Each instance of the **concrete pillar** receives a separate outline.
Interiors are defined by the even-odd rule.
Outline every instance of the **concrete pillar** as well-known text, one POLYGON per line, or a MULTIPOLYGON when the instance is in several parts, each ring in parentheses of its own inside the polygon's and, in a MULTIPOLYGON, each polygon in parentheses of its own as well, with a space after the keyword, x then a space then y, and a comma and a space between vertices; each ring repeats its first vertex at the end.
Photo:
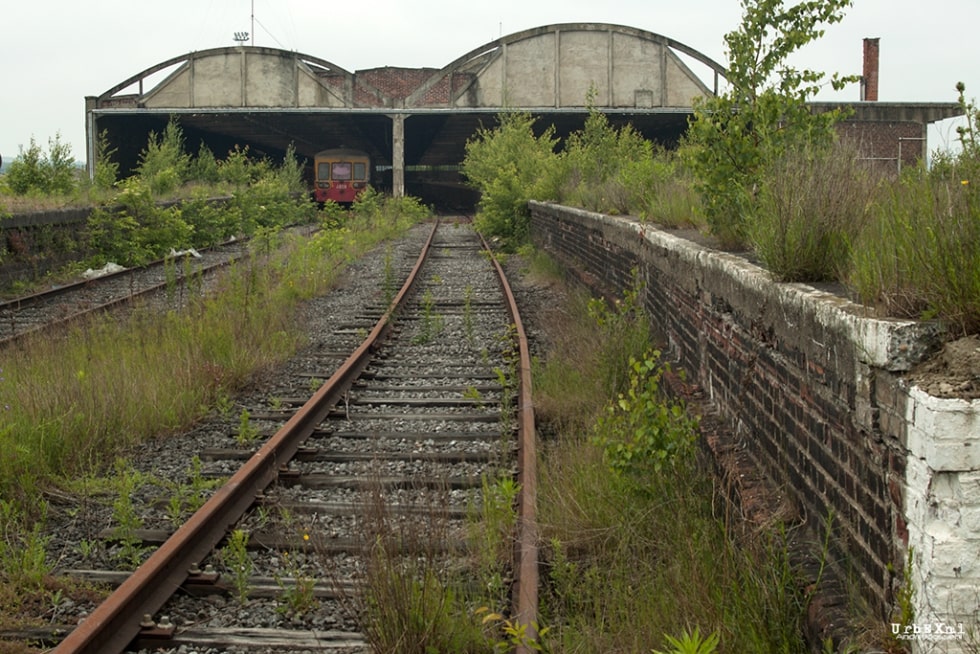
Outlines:
POLYGON ((85 107, 86 117, 85 121, 86 137, 86 171, 90 180, 94 179, 96 160, 96 145, 98 136, 96 129, 94 110, 97 104, 97 98, 94 96, 85 96, 85 107))
POLYGON ((403 114, 390 115, 393 123, 392 136, 392 195, 397 198, 405 195, 404 175, 405 171, 404 151, 405 139, 405 120, 406 116, 403 114))

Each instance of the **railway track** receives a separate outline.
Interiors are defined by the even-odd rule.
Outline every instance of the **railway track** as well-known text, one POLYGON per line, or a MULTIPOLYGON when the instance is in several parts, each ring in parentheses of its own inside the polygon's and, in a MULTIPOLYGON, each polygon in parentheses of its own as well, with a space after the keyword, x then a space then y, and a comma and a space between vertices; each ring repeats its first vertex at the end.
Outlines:
POLYGON ((203 427, 184 452, 189 481, 203 506, 173 529, 173 497, 166 503, 158 491, 141 489, 147 518, 123 537, 111 518, 103 516, 99 550, 86 557, 65 556, 61 572, 76 579, 119 584, 110 598, 90 611, 54 650, 60 652, 185 651, 207 652, 368 651, 377 634, 365 620, 365 589, 371 592, 372 574, 403 562, 424 560, 440 573, 458 573, 474 563, 473 520, 493 483, 509 480, 519 490, 513 562, 496 582, 511 593, 511 618, 529 625, 536 617, 537 579, 534 521, 534 437, 526 340, 503 273, 481 248, 479 238, 468 225, 443 225, 433 231, 400 291, 392 281, 404 274, 406 251, 386 252, 372 270, 374 292, 329 305, 336 314, 330 333, 224 419, 203 427), (132 575, 113 569, 128 547, 143 561, 132 575))
POLYGON ((193 292, 193 285, 202 281, 209 273, 227 266, 244 256, 247 246, 246 241, 234 241, 200 251, 191 251, 137 268, 126 268, 70 283, 28 295, 0 302, 0 348, 30 334, 62 325, 92 313, 113 309, 152 295, 171 295, 170 301, 179 303, 186 293, 193 292))

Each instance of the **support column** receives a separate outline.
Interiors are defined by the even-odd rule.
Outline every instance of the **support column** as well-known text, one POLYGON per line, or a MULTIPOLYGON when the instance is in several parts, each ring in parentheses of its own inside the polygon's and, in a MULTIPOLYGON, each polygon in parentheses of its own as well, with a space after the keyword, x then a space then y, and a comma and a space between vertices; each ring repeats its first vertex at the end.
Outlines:
POLYGON ((393 124, 392 135, 392 195, 397 198, 405 196, 404 174, 405 170, 404 150, 405 138, 405 114, 395 114, 390 115, 393 124))
POLYGON ((98 135, 96 131, 96 122, 94 113, 97 103, 97 98, 94 96, 85 96, 85 104, 86 156, 86 170, 89 180, 94 180, 97 153, 96 150, 98 135))

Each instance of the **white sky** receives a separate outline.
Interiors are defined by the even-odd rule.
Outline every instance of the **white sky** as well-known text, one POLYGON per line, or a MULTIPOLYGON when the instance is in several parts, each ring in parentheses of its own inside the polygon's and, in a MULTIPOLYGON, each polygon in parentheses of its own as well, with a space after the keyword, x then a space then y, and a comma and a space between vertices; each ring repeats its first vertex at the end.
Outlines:
MULTIPOLYGON (((234 31, 251 31, 251 0, 0 0, 0 154, 9 163, 33 137, 44 149, 58 132, 78 159, 84 159, 84 97, 99 94, 159 62, 197 50, 234 45, 234 31)), ((676 39, 725 65, 724 34, 737 28, 742 12, 738 0, 380 0, 350 3, 303 0, 255 0, 255 45, 282 48, 321 58, 350 71, 383 66, 442 68, 459 56, 503 35, 554 23, 599 22, 632 26, 676 39)), ((861 73, 863 37, 880 37, 879 101, 954 102, 958 80, 967 83, 967 98, 980 97, 980 0, 855 0, 842 23, 828 27, 824 37, 803 50, 791 64, 828 72, 861 73)), ((956 135, 948 121, 930 132, 930 151, 952 144, 956 135)), ((824 90, 817 100, 858 100, 856 84, 840 94, 824 90)))

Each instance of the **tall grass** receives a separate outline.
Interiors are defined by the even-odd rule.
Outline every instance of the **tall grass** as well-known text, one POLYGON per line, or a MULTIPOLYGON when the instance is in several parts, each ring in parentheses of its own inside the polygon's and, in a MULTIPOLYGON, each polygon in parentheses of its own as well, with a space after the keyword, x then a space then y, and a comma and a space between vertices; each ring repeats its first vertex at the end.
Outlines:
POLYGON ((980 191, 977 187, 980 178, 974 176, 952 179, 914 169, 892 184, 875 207, 874 219, 854 238, 852 262, 846 279, 864 302, 877 306, 890 315, 911 317, 939 318, 949 326, 951 332, 967 334, 980 328, 980 191))
MULTIPOLYGON (((662 398, 658 407, 653 386, 631 384, 618 336, 630 325, 646 322, 629 301, 601 312, 566 311, 561 320, 548 320, 551 347, 545 361, 535 367, 536 411, 545 440, 538 491, 540 528, 547 547, 541 621, 550 628, 545 643, 550 652, 647 652, 671 647, 667 637, 680 637, 684 633, 719 634, 718 652, 806 652, 800 630, 803 607, 783 538, 731 532, 715 505, 716 490, 710 470, 692 452, 689 419, 662 398), (651 431, 628 415, 644 415, 643 421, 675 425, 676 434, 666 430, 652 449, 635 439, 651 431), (617 384, 595 371, 604 367, 620 370, 617 384), (610 412, 622 414, 624 419, 609 419, 610 412)), ((640 360, 650 344, 649 336, 631 339, 631 355, 640 360)))
POLYGON ((364 523, 365 561, 363 592, 357 599, 365 632, 375 651, 381 654, 428 654, 432 652, 455 652, 473 654, 490 651, 488 636, 475 612, 482 600, 479 579, 475 572, 456 563, 459 553, 452 545, 461 541, 444 509, 450 505, 449 493, 444 488, 424 491, 424 510, 410 522, 389 512, 381 489, 375 489, 364 523))
POLYGON ((858 153, 851 148, 839 145, 831 150, 793 151, 766 168, 763 185, 756 194, 757 200, 745 221, 746 238, 768 269, 781 281, 821 281, 838 279, 850 262, 850 244, 867 222, 871 206, 868 200, 875 195, 877 181, 872 171, 858 160, 858 153))
POLYGON ((63 477, 95 472, 120 449, 138 441, 180 429, 207 412, 214 400, 241 387, 250 376, 290 355, 303 340, 292 318, 301 301, 326 291, 344 263, 417 220, 426 210, 416 206, 414 213, 406 212, 350 222, 350 228, 326 230, 306 242, 296 239, 277 242, 275 236, 257 240, 262 245, 227 274, 216 292, 191 302, 183 311, 164 313, 140 309, 124 320, 98 318, 75 325, 62 334, 34 337, 5 352, 0 394, 0 497, 23 501, 26 511, 39 487, 63 477))

